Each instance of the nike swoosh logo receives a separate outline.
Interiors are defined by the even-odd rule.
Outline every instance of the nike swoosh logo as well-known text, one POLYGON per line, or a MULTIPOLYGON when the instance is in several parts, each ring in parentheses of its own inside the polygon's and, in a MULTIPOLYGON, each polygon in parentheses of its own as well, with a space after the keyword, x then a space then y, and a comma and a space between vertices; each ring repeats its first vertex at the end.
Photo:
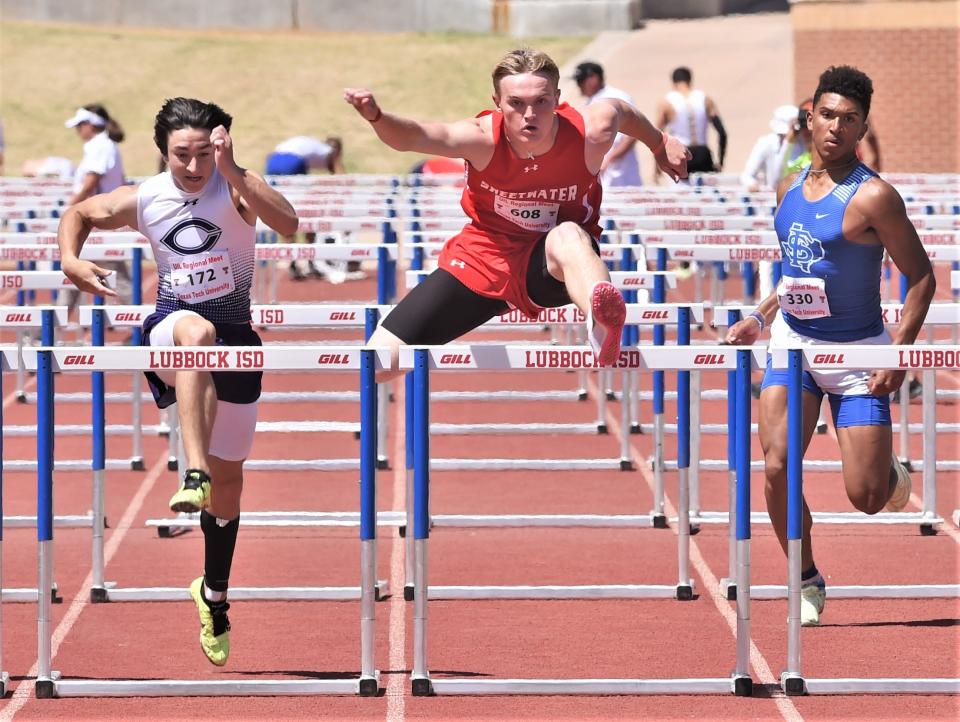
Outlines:
POLYGON ((819 220, 828 216, 829 214, 830 213, 822 214, 816 213, 815 216, 816 219, 819 220))

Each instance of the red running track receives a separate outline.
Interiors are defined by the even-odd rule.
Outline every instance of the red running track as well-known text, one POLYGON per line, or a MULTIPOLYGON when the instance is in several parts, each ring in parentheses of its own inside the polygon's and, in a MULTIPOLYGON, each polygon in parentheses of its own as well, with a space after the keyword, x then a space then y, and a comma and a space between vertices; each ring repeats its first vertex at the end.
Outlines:
MULTIPOLYGON (((4 604, 4 666, 14 677, 14 697, 0 704, 0 719, 475 719, 956 719, 957 698, 930 696, 783 697, 773 683, 786 659, 785 601, 753 603, 753 679, 760 684, 753 697, 411 697, 408 678, 412 657, 412 606, 396 594, 377 605, 377 659, 386 693, 381 697, 35 700, 29 676, 36 660, 35 605, 4 604)), ((434 676, 521 677, 669 677, 727 676, 735 664, 734 607, 715 592, 727 564, 726 527, 708 525, 692 541, 692 570, 699 594, 693 601, 436 601, 430 604, 430 669, 434 676)), ((65 602, 55 606, 55 667, 71 678, 312 679, 354 674, 360 666, 357 602, 240 602, 231 609, 233 654, 225 670, 209 666, 196 645, 196 612, 188 603, 88 603, 90 530, 56 530, 56 578, 65 602)), ((656 529, 440 529, 431 536, 432 584, 676 583, 675 533, 656 529)), ((847 676, 958 677, 958 600, 829 600, 821 628, 803 630, 803 670, 810 677, 847 676)), ((652 505, 652 476, 643 462, 651 452, 651 439, 634 435, 632 451, 638 470, 630 472, 434 472, 431 508, 436 513, 648 513, 652 505)), ((166 443, 153 437, 144 444, 148 471, 107 473, 107 577, 123 586, 186 585, 202 567, 202 540, 198 532, 161 540, 143 521, 162 515, 177 479, 165 469, 166 443)), ((959 531, 950 522, 936 537, 921 537, 916 527, 819 526, 814 530, 818 563, 831 584, 957 583, 959 531)), ((232 581, 235 586, 358 584, 356 529, 279 529, 246 527, 241 531, 232 581)), ((434 437, 435 457, 618 457, 619 402, 607 409, 611 436, 434 437)), ((357 509, 356 473, 249 473, 243 506, 248 510, 357 509)), ((595 421, 594 402, 540 402, 517 405, 434 403, 433 421, 595 421)), ((254 447, 254 458, 337 458, 355 455, 359 444, 348 434, 261 434, 254 447)), ((572 374, 435 375, 433 389, 574 388, 572 374)), ((403 508, 402 385, 397 385, 391 420, 392 469, 379 473, 379 509, 403 508)), ((9 529, 4 540, 4 587, 32 586, 36 577, 35 532, 9 529)), ((753 576, 755 583, 784 583, 787 567, 769 526, 753 527, 753 576)), ((373 297, 372 281, 333 286, 309 280, 281 286, 283 300, 331 301, 373 297)), ((262 404, 260 420, 356 420, 356 410, 347 404, 262 404)), ((85 513, 90 505, 90 473, 59 473, 56 478, 56 513, 85 513)), ((807 497, 815 510, 849 510, 837 474, 807 474, 807 497)), ((32 514, 36 494, 33 474, 6 473, 5 513, 32 514)), ((379 574, 398 590, 403 581, 402 542, 390 528, 381 528, 379 574)), ((266 379, 266 390, 356 388, 354 379, 316 376, 273 376, 266 379)), ((702 472, 702 509, 726 509, 726 473, 702 472)), ((945 517, 959 505, 956 472, 938 474, 939 512, 945 517)), ((57 438, 58 459, 90 456, 86 439, 57 438)), ((34 408, 4 401, 5 424, 33 423, 34 408)), ((7 439, 3 458, 32 458, 36 449, 31 439, 7 439)), ((837 458, 836 441, 829 435, 815 438, 808 458, 837 458)), ((88 423, 87 407, 59 405, 57 423, 88 423)), ((725 437, 703 435, 701 457, 725 458, 725 437)), ((270 332, 263 340, 345 338, 345 334, 270 332)), ((723 403, 705 401, 703 423, 725 423, 723 403)), ((956 433, 938 436, 942 456, 956 456, 956 433)), ((108 457, 128 455, 128 441, 109 437, 108 457)), ((763 509, 762 474, 753 474, 753 507, 763 509)), ((937 420, 956 423, 957 406, 940 402, 937 420)), ((109 405, 108 424, 129 421, 129 409, 109 405)), ((58 390, 84 390, 86 379, 62 377, 58 390)), ((940 373, 940 388, 960 388, 958 374, 940 373)), ((666 473, 668 504, 676 502, 676 475, 666 473)), ((109 377, 109 390, 126 390, 126 376, 109 377)), ((703 388, 724 386, 724 377, 704 375, 703 388)), ((912 421, 920 422, 920 404, 912 405, 912 421)), ((148 407, 145 423, 157 417, 148 407)))

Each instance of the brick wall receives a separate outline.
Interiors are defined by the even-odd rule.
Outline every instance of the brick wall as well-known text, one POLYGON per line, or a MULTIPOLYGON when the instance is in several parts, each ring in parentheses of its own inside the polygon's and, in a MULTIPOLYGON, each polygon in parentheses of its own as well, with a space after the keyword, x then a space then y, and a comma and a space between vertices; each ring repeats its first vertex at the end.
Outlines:
POLYGON ((813 95, 820 72, 830 65, 847 64, 856 66, 868 74, 874 82, 874 93, 869 120, 880 142, 883 170, 897 172, 960 172, 960 31, 956 21, 936 12, 924 14, 922 10, 939 10, 950 5, 957 11, 956 2, 804 2, 793 5, 794 27, 795 94, 797 100, 813 95), (934 27, 911 27, 920 24, 934 27))

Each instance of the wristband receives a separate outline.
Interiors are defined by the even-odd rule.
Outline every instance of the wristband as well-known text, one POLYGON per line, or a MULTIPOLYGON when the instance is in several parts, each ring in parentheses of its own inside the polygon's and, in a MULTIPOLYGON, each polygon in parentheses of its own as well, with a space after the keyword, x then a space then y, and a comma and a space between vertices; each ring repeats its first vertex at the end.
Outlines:
POLYGON ((765 329, 766 323, 764 318, 762 314, 758 311, 753 311, 746 317, 756 320, 759 325, 760 331, 761 332, 765 329))
POLYGON ((368 120, 369 123, 373 124, 377 122, 382 118, 383 114, 382 110, 378 105, 377 109, 377 113, 373 119, 368 120))
POLYGON ((660 131, 661 133, 661 137, 660 142, 657 147, 651 150, 652 154, 656 155, 665 148, 666 143, 668 135, 664 131, 660 131))

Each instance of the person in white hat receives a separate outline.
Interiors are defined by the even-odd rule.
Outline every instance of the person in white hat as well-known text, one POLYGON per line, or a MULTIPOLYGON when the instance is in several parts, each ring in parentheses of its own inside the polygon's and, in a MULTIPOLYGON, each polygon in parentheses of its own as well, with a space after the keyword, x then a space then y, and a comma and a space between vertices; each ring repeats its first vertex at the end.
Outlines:
POLYGON ((74 128, 80 138, 84 141, 83 156, 74 176, 73 194, 69 201, 69 205, 73 205, 96 194, 109 192, 125 183, 123 164, 117 143, 122 141, 124 136, 122 128, 110 116, 103 106, 92 104, 78 108, 74 115, 64 123, 66 128, 74 128))
POLYGON ((775 189, 780 179, 783 166, 806 149, 798 144, 789 144, 788 139, 795 136, 797 128, 798 108, 793 105, 781 105, 775 109, 769 125, 772 132, 759 137, 752 149, 741 177, 741 184, 751 191, 775 189))

